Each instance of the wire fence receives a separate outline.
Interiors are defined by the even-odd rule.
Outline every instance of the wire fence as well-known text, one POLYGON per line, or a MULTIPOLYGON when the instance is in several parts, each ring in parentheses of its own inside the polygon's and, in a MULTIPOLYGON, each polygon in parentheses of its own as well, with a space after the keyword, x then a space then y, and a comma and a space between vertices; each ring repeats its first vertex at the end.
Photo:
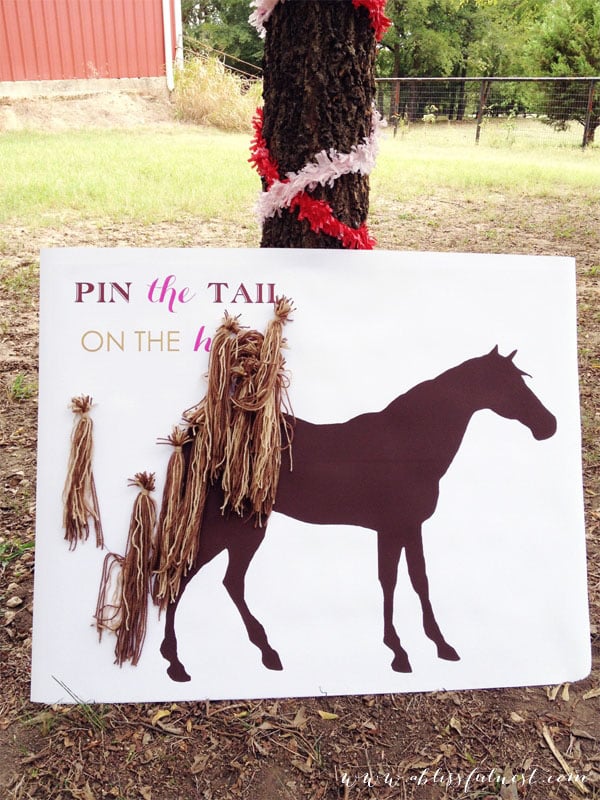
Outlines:
POLYGON ((409 137, 416 140, 425 136, 442 144, 484 143, 495 146, 542 145, 600 149, 600 133, 596 134, 600 121, 600 77, 578 78, 479 78, 411 78, 377 79, 377 106, 381 115, 393 129, 394 136, 409 137))

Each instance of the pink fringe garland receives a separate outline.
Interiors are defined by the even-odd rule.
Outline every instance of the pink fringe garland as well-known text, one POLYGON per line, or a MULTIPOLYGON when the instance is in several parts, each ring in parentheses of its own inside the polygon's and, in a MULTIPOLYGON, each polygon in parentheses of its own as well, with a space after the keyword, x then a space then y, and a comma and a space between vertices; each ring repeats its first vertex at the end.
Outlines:
POLYGON ((324 150, 315 157, 315 162, 306 166, 297 173, 289 173, 285 179, 280 180, 278 166, 271 155, 263 135, 263 109, 258 108, 252 122, 255 133, 251 143, 251 155, 249 160, 267 184, 268 190, 261 195, 259 210, 263 219, 272 216, 282 208, 298 209, 298 220, 307 220, 313 232, 326 234, 341 241, 346 249, 372 250, 376 243, 365 224, 356 229, 346 225, 336 218, 330 205, 326 201, 314 199, 303 190, 319 184, 331 186, 336 177, 349 172, 361 172, 365 174, 373 167, 375 155, 375 129, 363 145, 359 145, 349 154, 339 154, 332 150, 328 155, 324 150), (269 197, 272 188, 275 195, 269 197))
MULTIPOLYGON (((384 15, 384 10, 387 0, 352 0, 353 5, 357 8, 361 6, 366 7, 369 13, 371 19, 371 23, 375 33, 376 40, 380 41, 392 23, 390 19, 384 15)), ((248 20, 257 30, 261 35, 265 34, 264 24, 270 17, 279 0, 252 0, 251 6, 255 9, 248 20)))
POLYGON ((331 187, 336 179, 342 175, 352 173, 369 174, 375 165, 377 150, 377 131, 379 116, 374 109, 373 114, 374 123, 371 134, 363 143, 353 147, 350 153, 340 153, 332 149, 327 153, 324 149, 314 157, 314 161, 309 163, 297 173, 289 172, 284 180, 272 179, 268 191, 261 193, 257 206, 257 210, 260 222, 275 215, 282 208, 289 207, 299 193, 313 189, 318 185, 331 187))

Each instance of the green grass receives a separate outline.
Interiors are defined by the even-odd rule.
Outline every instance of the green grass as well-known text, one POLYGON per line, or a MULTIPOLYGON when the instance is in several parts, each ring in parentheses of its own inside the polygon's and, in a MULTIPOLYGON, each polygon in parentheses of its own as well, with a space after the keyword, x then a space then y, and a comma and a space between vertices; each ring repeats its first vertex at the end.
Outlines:
POLYGON ((484 144, 445 142, 430 136, 431 125, 427 131, 428 139, 398 136, 393 138, 391 132, 385 132, 372 185, 374 197, 380 195, 392 201, 431 195, 434 190, 442 189, 469 194, 475 197, 487 194, 491 191, 535 197, 563 197, 565 193, 577 193, 580 198, 597 199, 600 182, 600 153, 596 148, 585 152, 579 148, 522 146, 501 148, 484 144))
POLYGON ((34 397, 37 393, 38 387, 36 381, 29 381, 23 373, 19 373, 13 380, 8 390, 9 397, 14 401, 19 402, 34 397))
MULTIPOLYGON (((58 224, 71 218, 140 222, 144 224, 175 220, 189 214, 200 219, 240 220, 252 218, 254 202, 261 183, 248 163, 249 135, 183 126, 159 130, 104 130, 50 133, 20 131, 0 135, 0 223, 58 224)), ((458 139, 446 124, 437 124, 422 127, 418 136, 412 130, 393 139, 390 128, 384 133, 378 164, 372 180, 372 200, 399 201, 409 198, 430 197, 432 192, 443 190, 476 198, 492 191, 536 197, 560 197, 574 192, 581 199, 595 200, 600 182, 600 151, 596 146, 585 152, 574 146, 549 147, 528 143, 502 147, 458 139)))
POLYGON ((34 549, 34 542, 8 541, 0 540, 0 566, 5 567, 10 562, 17 559, 27 551, 34 549))
POLYGON ((183 127, 159 131, 82 131, 63 133, 14 132, 2 134, 0 141, 0 224, 25 219, 30 224, 55 223, 57 215, 92 219, 106 217, 119 221, 135 219, 147 223, 172 220, 186 213, 206 218, 237 219, 241 213, 249 214, 260 182, 247 163, 249 136, 242 134, 226 134, 198 128, 183 127))

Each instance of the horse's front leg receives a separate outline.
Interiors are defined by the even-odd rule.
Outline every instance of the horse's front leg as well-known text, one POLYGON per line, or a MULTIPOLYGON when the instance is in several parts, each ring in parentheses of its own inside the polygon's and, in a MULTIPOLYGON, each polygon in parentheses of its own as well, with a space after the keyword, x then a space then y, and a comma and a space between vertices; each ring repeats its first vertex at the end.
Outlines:
POLYGON ((436 644, 438 657, 447 660, 456 661, 461 659, 453 647, 447 643, 442 634, 435 618, 429 596, 429 588, 424 555, 420 525, 418 530, 406 542, 406 554, 408 571, 412 586, 418 595, 420 600, 422 609, 424 630, 427 636, 436 644))
POLYGON ((250 641, 260 649, 264 666, 272 670, 282 670, 283 668, 279 655, 270 645, 264 628, 248 608, 245 597, 245 576, 250 563, 256 551, 262 542, 265 534, 265 528, 258 528, 250 529, 248 525, 242 529, 231 538, 228 545, 229 561, 223 583, 240 614, 246 628, 250 641))
POLYGON ((392 667, 395 671, 408 673, 412 671, 408 656, 401 643, 393 623, 394 605, 394 592, 396 587, 398 566, 403 545, 397 536, 379 531, 378 536, 378 574, 383 593, 384 629, 384 643, 394 652, 394 658, 392 662, 392 667))
POLYGON ((181 582, 178 596, 166 606, 166 613, 164 637, 160 647, 160 653, 169 663, 167 673, 172 680, 179 682, 191 681, 191 678, 180 661, 178 656, 177 647, 177 638, 175 630, 175 615, 180 601, 186 586, 193 577, 199 571, 200 566, 194 566, 185 576, 181 582))

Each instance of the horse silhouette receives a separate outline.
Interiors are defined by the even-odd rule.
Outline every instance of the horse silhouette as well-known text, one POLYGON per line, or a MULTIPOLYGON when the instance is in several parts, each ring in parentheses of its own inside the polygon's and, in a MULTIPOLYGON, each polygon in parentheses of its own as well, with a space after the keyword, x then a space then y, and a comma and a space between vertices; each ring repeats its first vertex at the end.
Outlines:
MULTIPOLYGON (((393 652, 392 670, 410 673, 411 665, 394 626, 394 593, 400 556, 404 549, 410 581, 421 602, 424 633, 437 645, 437 657, 455 662, 460 657, 443 636, 436 621, 430 600, 422 540, 421 525, 435 513, 440 481, 449 468, 459 448, 473 413, 487 408, 504 418, 520 421, 538 441, 549 438, 556 432, 557 421, 525 383, 525 374, 513 364, 514 354, 502 357, 496 346, 489 354, 468 360, 405 392, 380 412, 362 414, 345 422, 334 424, 314 424, 298 418, 294 423, 292 466, 285 451, 275 503, 275 511, 306 523, 354 525, 374 530, 377 534, 378 574, 383 593, 384 642, 393 652)), ((197 560, 181 583, 179 596, 167 606, 162 654, 169 663, 167 674, 175 681, 191 680, 178 658, 175 619, 176 609, 187 584, 200 569, 222 551, 228 549, 228 565, 223 582, 241 616, 251 642, 261 650, 263 666, 275 670, 283 669, 279 655, 270 645, 263 625, 251 614, 245 599, 245 574, 266 533, 267 522, 257 526, 249 519, 221 513, 222 493, 216 484, 209 492, 202 525, 197 560)))

